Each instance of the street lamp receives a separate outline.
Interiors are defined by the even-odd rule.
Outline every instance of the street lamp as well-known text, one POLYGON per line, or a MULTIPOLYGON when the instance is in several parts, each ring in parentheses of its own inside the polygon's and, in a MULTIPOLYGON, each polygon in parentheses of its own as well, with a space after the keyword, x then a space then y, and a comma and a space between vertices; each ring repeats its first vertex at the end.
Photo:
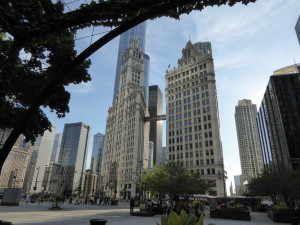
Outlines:
POLYGON ((37 168, 36 169, 38 170, 36 178, 35 185, 33 188, 34 191, 38 190, 37 189, 38 176, 39 174, 40 166, 37 168))

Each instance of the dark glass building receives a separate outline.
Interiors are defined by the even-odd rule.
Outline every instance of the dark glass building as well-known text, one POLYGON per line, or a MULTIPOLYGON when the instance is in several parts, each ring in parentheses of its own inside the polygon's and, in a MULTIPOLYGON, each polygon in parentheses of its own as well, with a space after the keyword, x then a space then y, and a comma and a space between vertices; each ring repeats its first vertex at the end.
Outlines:
MULTIPOLYGON (((162 122, 160 121, 151 121, 150 124, 150 130, 149 141, 151 141, 154 143, 153 150, 153 164, 162 163, 163 159, 162 158, 162 122)), ((150 116, 151 117, 155 117, 159 115, 162 115, 162 93, 160 89, 157 85, 153 85, 155 86, 149 86, 149 104, 148 108, 150 116)))
POLYGON ((296 24, 295 28, 296 34, 300 45, 300 15, 299 17, 296 24))
POLYGON ((264 163, 266 170, 279 170, 287 168, 294 169, 300 169, 300 87, 300 73, 299 75, 300 64, 286 67, 276 71, 274 73, 270 78, 266 91, 257 116, 258 127, 263 156, 264 163))

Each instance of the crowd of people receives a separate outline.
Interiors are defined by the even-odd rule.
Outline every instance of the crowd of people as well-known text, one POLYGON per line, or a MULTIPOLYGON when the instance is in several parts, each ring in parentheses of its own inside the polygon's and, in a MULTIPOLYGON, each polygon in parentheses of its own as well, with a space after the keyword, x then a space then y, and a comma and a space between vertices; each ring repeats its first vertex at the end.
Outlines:
POLYGON ((83 198, 73 197, 75 198, 71 197, 69 199, 69 204, 79 205, 83 204, 100 205, 104 205, 102 206, 109 205, 116 205, 118 200, 116 199, 118 198, 110 197, 88 197, 84 199, 83 198))
MULTIPOLYGON (((84 198, 74 197, 70 196, 68 200, 68 204, 81 205, 87 204, 94 205, 104 205, 102 206, 111 205, 116 205, 119 203, 118 202, 117 198, 111 197, 88 197, 84 198)), ((26 205, 29 203, 33 203, 37 202, 38 204, 42 203, 44 199, 42 196, 43 195, 32 195, 28 193, 24 195, 21 197, 25 199, 26 205)), ((51 196, 45 199, 48 200, 51 202, 56 201, 60 201, 63 205, 66 199, 63 197, 55 196, 51 196)))

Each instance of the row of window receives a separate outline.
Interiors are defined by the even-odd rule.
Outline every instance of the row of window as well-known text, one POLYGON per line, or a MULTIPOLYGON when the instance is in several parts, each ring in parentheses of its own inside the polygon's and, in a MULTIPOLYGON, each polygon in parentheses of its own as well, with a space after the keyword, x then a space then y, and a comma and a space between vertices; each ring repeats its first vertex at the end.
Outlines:
MULTIPOLYGON (((193 82, 182 85, 182 89, 181 87, 177 87, 172 89, 167 90, 166 93, 167 94, 171 94, 176 93, 182 90, 190 88, 196 86, 198 86, 198 81, 194 81, 196 82, 193 82)), ((208 88, 208 84, 203 85, 201 86, 201 90, 207 90, 208 88)), ((169 86, 169 88, 175 85, 171 84, 169 84, 168 88, 169 86)))
MULTIPOLYGON (((182 97, 183 96, 188 96, 192 94, 190 93, 195 94, 200 92, 200 88, 195 88, 187 91, 184 91, 182 94, 180 93, 174 95, 170 95, 168 99, 169 101, 173 101, 175 96, 175 100, 176 100, 182 97)), ((202 94, 202 98, 209 97, 209 92, 203 92, 202 94)), ((193 95, 193 100, 200 99, 200 95, 199 94, 197 95, 193 95)), ((202 87, 205 88, 205 86, 202 87)))
POLYGON ((189 72, 193 73, 198 71, 198 69, 200 70, 205 69, 207 68, 206 64, 205 64, 198 66, 191 69, 177 74, 169 78, 168 79, 169 83, 170 82, 176 79, 180 79, 182 75, 182 77, 189 75, 189 72))

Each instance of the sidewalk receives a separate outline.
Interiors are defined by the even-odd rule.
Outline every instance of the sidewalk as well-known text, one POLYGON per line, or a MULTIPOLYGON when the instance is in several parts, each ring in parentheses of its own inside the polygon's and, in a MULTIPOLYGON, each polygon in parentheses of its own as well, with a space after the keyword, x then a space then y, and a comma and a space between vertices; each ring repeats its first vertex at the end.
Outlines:
MULTIPOLYGON (((106 225, 157 225, 160 221, 161 215, 156 215, 152 217, 145 217, 131 216, 129 212, 129 202, 121 202, 117 205, 110 206, 88 205, 70 205, 66 203, 62 205, 62 209, 53 210, 48 208, 52 207, 50 202, 44 202, 39 205, 36 203, 28 203, 28 206, 22 201, 19 206, 0 206, 0 219, 13 222, 13 225, 89 225, 89 219, 104 219, 108 221, 106 225)), ((209 217, 209 211, 206 211, 206 216, 204 220, 204 225, 212 224, 217 225, 272 225, 288 225, 281 223, 275 223, 268 218, 265 213, 251 212, 251 221, 228 220, 212 218, 209 217)))

